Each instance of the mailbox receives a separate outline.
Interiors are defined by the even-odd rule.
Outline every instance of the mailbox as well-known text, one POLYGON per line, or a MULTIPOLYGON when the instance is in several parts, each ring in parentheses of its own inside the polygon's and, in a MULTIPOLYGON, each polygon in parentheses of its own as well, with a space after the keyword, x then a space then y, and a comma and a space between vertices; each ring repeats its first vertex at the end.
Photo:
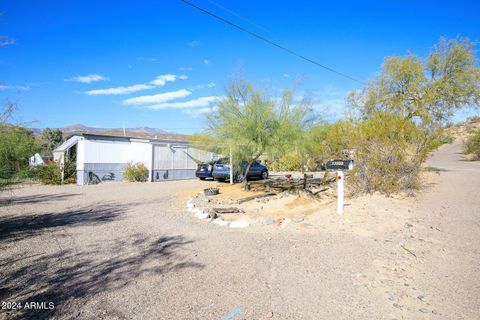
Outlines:
POLYGON ((349 159, 347 160, 331 160, 327 161, 326 166, 327 170, 340 171, 350 170, 353 169, 354 164, 354 160, 349 159))

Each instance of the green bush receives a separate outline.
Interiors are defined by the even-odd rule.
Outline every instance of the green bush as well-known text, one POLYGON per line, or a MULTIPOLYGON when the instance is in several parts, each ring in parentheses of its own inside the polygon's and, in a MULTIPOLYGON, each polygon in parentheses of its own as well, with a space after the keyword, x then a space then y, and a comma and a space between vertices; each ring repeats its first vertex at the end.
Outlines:
MULTIPOLYGON (((62 184, 62 176, 60 164, 54 161, 46 163, 48 164, 38 166, 31 169, 32 178, 44 184, 54 185, 58 185, 62 184)), ((64 179, 63 183, 65 184, 76 183, 76 170, 75 163, 71 161, 66 161, 64 167, 64 179)))
POLYGON ((352 137, 355 131, 355 128, 353 122, 345 120, 341 120, 331 124, 322 124, 312 127, 306 134, 306 136, 303 142, 305 144, 304 149, 306 159, 305 160, 308 170, 315 171, 321 169, 321 164, 331 159, 346 157, 346 153, 352 149, 352 137))
POLYGON ((441 146, 441 145, 454 143, 455 137, 444 133, 445 132, 440 132, 436 135, 433 135, 430 140, 429 142, 429 146, 430 150, 434 150, 441 146))
POLYGON ((379 113, 371 118, 363 121, 357 125, 356 132, 354 157, 356 165, 353 178, 356 193, 368 193, 377 191, 387 194, 415 189, 420 185, 418 177, 421 163, 425 160, 428 150, 428 136, 412 122, 388 113, 379 113))
POLYGON ((32 168, 32 175, 34 179, 39 181, 44 184, 50 184, 57 185, 61 184, 61 170, 59 165, 55 162, 49 162, 49 163, 32 168))
POLYGON ((144 164, 142 163, 137 163, 129 162, 125 168, 124 173, 124 175, 125 179, 131 182, 143 182, 147 181, 148 175, 148 170, 144 164))
POLYGON ((275 170, 278 171, 301 171, 303 165, 301 156, 296 152, 293 151, 291 152, 286 153, 273 163, 271 167, 275 170))
POLYGON ((478 130, 470 137, 469 137, 465 143, 464 148, 464 153, 466 154, 470 154, 474 155, 472 160, 480 160, 480 129, 476 129, 478 130))
POLYGON ((473 123, 480 122, 480 116, 470 116, 472 117, 468 117, 466 120, 467 123, 473 123))
POLYGON ((33 133, 29 129, 3 123, 0 123, 0 180, 7 181, 12 179, 15 180, 21 172, 28 169, 28 158, 40 149, 35 140, 33 133))

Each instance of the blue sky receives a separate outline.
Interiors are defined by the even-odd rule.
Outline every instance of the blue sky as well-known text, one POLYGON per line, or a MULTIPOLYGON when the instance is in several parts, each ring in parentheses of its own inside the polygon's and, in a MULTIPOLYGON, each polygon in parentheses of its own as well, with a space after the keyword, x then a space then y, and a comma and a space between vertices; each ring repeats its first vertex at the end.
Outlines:
MULTIPOLYGON (((13 121, 32 122, 34 127, 57 127, 76 123, 104 127, 128 127, 149 126, 182 133, 198 132, 205 126, 202 114, 213 106, 216 98, 224 95, 224 88, 233 74, 241 72, 246 79, 267 90, 280 94, 282 88, 293 88, 300 79, 299 94, 307 93, 315 98, 317 110, 328 120, 333 120, 343 115, 345 95, 351 90, 359 88, 359 84, 317 67, 277 49, 214 19, 176 0, 164 1, 37 1, 3 0, 0 4, 0 35, 7 35, 16 40, 14 45, 0 47, 0 97, 18 101, 19 107, 13 121)), ((376 74, 385 56, 413 53, 425 56, 441 36, 452 37, 459 35, 480 41, 480 1, 385 1, 362 3, 358 1, 304 1, 284 2, 275 1, 191 0, 199 5, 308 57, 364 81, 376 74), (230 10, 221 9, 216 3, 230 10)), ((466 115, 460 114, 455 119, 462 119, 466 115)))

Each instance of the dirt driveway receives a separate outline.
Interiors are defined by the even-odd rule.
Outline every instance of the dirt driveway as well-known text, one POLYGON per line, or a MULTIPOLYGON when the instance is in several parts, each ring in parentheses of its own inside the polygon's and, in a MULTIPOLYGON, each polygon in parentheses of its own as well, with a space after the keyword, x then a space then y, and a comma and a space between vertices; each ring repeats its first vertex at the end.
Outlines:
MULTIPOLYGON (((465 204, 461 213, 454 204, 456 192, 466 192, 456 188, 443 190, 444 172, 440 172, 437 183, 417 200, 403 200, 411 208, 401 213, 386 232, 353 233, 354 228, 340 227, 335 233, 320 228, 302 231, 270 228, 234 230, 200 221, 186 212, 185 204, 189 191, 212 183, 196 181, 180 181, 145 184, 114 183, 94 186, 30 187, 15 190, 9 197, 13 202, 0 206, 0 300, 5 307, 13 308, 13 303, 21 303, 21 310, 1 310, 0 319, 49 318, 68 319, 397 319, 473 319, 480 312, 478 252, 479 248, 478 199, 460 198, 465 204), (46 302, 34 305, 44 310, 25 309, 25 302, 46 302), (438 192, 450 193, 452 198, 442 195, 442 200, 435 201, 438 192), (433 225, 438 215, 442 215, 444 222, 433 225), (441 237, 449 241, 447 247, 440 242, 441 237), (401 248, 410 249, 414 256, 401 248)), ((480 169, 453 157, 455 175, 474 175, 478 180, 468 188, 478 187, 480 169)), ((385 208, 372 205, 364 215, 370 217, 372 225, 385 208)), ((368 203, 368 199, 351 201, 351 213, 359 213, 368 203)), ((452 150, 443 148, 440 152, 453 155, 457 151, 453 145, 452 150)), ((343 217, 342 226, 358 222, 343 217)))

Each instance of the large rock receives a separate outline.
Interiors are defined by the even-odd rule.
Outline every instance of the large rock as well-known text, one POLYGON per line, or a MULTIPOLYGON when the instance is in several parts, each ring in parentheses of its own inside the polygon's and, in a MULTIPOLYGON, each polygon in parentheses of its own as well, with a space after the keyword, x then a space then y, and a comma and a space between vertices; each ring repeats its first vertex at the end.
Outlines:
POLYGON ((230 223, 229 227, 232 228, 245 228, 250 226, 250 223, 247 221, 242 220, 238 220, 230 223))
POLYGON ((214 223, 220 226, 225 227, 227 227, 231 224, 227 221, 225 221, 221 219, 215 219, 217 220, 213 220, 213 224, 214 223))

